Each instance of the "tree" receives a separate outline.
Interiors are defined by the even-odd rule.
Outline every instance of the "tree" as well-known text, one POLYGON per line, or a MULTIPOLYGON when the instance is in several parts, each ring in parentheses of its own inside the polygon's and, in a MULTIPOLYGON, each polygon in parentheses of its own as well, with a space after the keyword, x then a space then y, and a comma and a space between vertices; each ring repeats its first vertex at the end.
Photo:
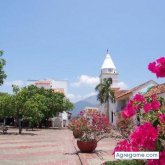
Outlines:
POLYGON ((97 100, 99 100, 101 104, 107 104, 107 110, 106 114, 109 119, 109 101, 110 99, 113 104, 115 102, 115 98, 114 93, 111 88, 112 83, 112 79, 110 78, 108 79, 103 79, 103 81, 99 84, 96 86, 95 90, 98 91, 97 100))
POLYGON ((21 121, 25 119, 27 120, 28 119, 31 124, 31 126, 38 123, 42 121, 42 122, 47 123, 48 119, 55 116, 57 112, 61 112, 65 110, 70 110, 73 106, 73 105, 69 100, 65 98, 64 94, 60 93, 56 93, 51 89, 37 88, 37 87, 33 85, 27 86, 29 87, 24 87, 20 90, 18 87, 13 85, 14 99, 14 103, 15 115, 19 122, 19 133, 21 133, 22 129, 21 125, 21 121))
POLYGON ((24 113, 24 117, 25 115, 24 119, 27 119, 29 122, 31 128, 33 129, 35 125, 40 123, 44 117, 44 114, 42 112, 47 110, 46 101, 46 97, 42 95, 38 94, 36 94, 33 96, 27 101, 26 102, 24 106, 25 110, 24 113))
POLYGON ((1 95, 0 96, 0 117, 3 118, 4 118, 4 126, 6 123, 6 117, 10 117, 13 116, 14 112, 12 106, 13 99, 12 95, 7 94, 3 94, 1 95))
POLYGON ((1 58, 3 54, 3 52, 4 51, 0 50, 0 85, 2 85, 4 81, 5 78, 6 80, 7 75, 5 73, 3 69, 6 63, 6 61, 2 58, 1 58))

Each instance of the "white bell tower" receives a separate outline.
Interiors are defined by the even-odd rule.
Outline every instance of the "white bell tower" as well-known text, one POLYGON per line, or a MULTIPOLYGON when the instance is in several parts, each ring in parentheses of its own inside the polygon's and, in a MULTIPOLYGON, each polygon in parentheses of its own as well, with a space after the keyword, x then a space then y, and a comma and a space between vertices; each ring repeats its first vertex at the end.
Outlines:
POLYGON ((101 83, 103 79, 106 78, 112 78, 112 87, 115 87, 117 85, 118 81, 118 74, 116 70, 116 68, 108 51, 107 49, 107 53, 101 68, 100 81, 101 83))

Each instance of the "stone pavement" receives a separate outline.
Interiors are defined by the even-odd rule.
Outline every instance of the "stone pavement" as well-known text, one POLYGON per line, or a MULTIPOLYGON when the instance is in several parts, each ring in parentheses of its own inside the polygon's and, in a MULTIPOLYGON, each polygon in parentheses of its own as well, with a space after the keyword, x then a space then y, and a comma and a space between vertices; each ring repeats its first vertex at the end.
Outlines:
POLYGON ((100 165, 104 163, 106 161, 110 161, 115 160, 113 155, 112 154, 113 150, 116 145, 117 141, 111 138, 106 138, 108 139, 104 139, 100 141, 99 140, 96 150, 92 153, 83 153, 79 152, 79 150, 76 143, 77 142, 75 138, 73 141, 74 141, 74 145, 76 149, 78 152, 78 154, 80 158, 82 164, 85 165, 100 165))
POLYGON ((96 148, 96 152, 90 154, 84 153, 80 153, 77 147, 76 143, 76 139, 74 139, 71 131, 67 129, 45 129, 33 131, 27 131, 23 130, 23 135, 17 135, 18 129, 9 129, 7 135, 0 134, 0 165, 83 165, 99 165, 108 160, 113 160, 112 151, 116 143, 116 141, 112 139, 104 139, 98 143, 98 147, 96 148))

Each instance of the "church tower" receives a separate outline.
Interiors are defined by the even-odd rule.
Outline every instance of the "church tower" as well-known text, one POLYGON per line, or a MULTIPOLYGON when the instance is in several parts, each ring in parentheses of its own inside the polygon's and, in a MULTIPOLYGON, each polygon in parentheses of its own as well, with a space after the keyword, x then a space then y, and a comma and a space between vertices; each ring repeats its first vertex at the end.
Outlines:
POLYGON ((112 87, 115 87, 117 85, 118 81, 118 74, 116 70, 116 68, 108 51, 107 49, 107 53, 101 68, 100 81, 101 83, 103 79, 106 78, 112 78, 112 87))

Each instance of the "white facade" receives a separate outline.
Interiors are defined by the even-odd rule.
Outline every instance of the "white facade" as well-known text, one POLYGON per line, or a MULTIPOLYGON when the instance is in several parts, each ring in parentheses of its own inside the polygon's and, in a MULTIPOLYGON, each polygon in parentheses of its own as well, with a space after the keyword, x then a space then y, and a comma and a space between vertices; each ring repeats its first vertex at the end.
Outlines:
POLYGON ((65 94, 66 97, 67 93, 67 88, 68 84, 66 80, 58 80, 48 79, 44 79, 42 80, 38 80, 34 82, 34 86, 35 85, 40 88, 42 87, 46 89, 52 89, 56 92, 60 92, 65 94))
POLYGON ((133 98, 136 94, 140 93, 142 94, 147 92, 147 90, 153 86, 157 85, 157 83, 153 81, 149 81, 132 89, 127 92, 126 93, 124 97, 124 95, 116 99, 116 103, 113 106, 111 105, 113 108, 114 109, 110 108, 110 114, 111 114, 110 118, 110 122, 112 123, 114 124, 112 125, 116 125, 116 116, 117 112, 118 112, 122 111, 124 107, 125 107, 129 100, 133 98), (113 112, 113 116, 112 116, 112 112, 113 112), (112 120, 112 119, 113 117, 113 123, 112 120))

